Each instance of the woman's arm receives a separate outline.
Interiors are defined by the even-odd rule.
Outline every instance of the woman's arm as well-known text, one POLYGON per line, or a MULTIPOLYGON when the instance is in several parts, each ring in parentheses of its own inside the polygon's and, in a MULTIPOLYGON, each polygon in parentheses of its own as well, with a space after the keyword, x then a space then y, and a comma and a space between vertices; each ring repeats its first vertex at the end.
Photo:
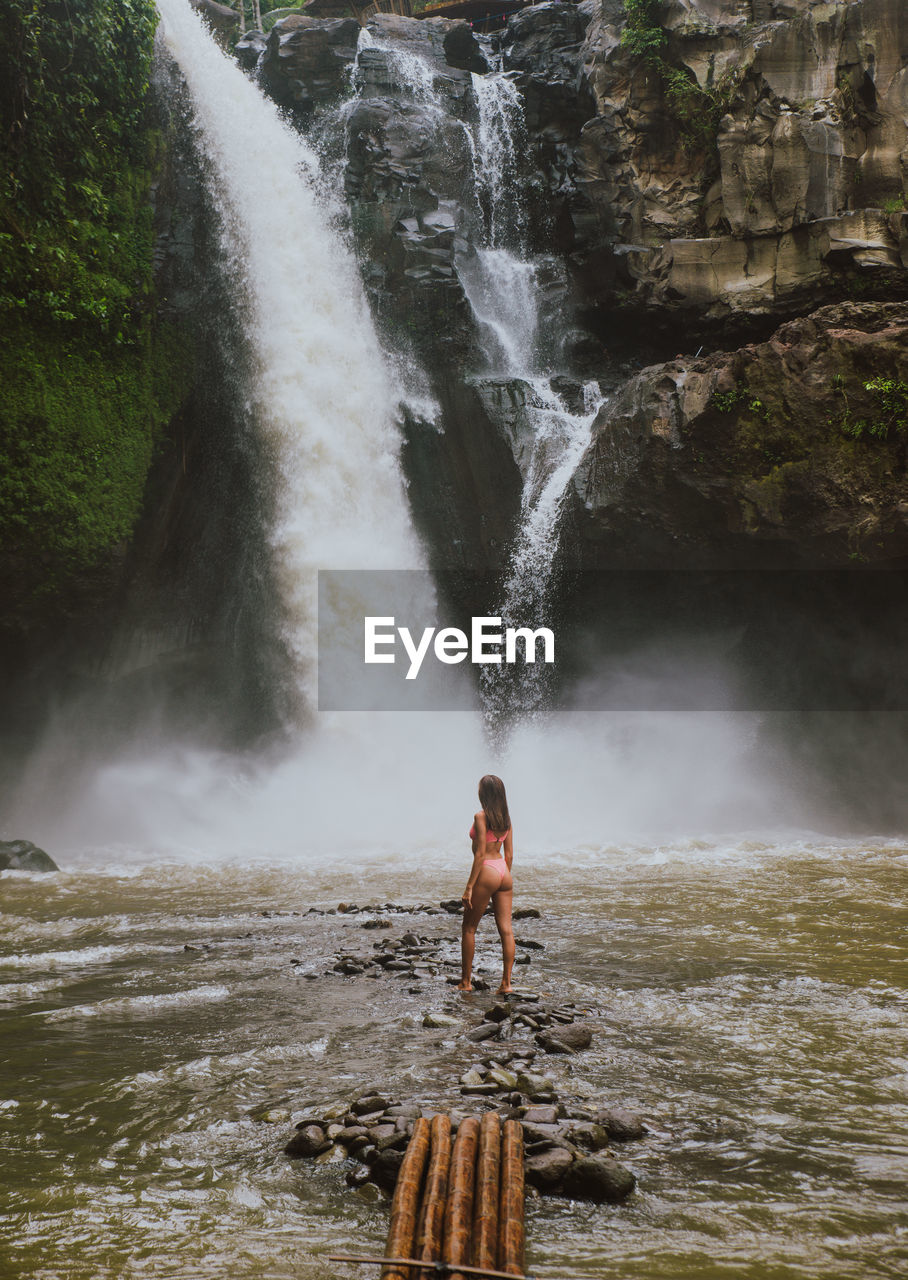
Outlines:
POLYGON ((512 868, 513 856, 513 828, 511 827, 508 831, 504 840, 502 850, 509 872, 512 868))
POLYGON ((474 815, 472 844, 473 862, 466 888, 462 897, 464 904, 468 906, 472 905, 472 891, 480 873, 485 850, 486 836, 486 824, 484 812, 474 815))

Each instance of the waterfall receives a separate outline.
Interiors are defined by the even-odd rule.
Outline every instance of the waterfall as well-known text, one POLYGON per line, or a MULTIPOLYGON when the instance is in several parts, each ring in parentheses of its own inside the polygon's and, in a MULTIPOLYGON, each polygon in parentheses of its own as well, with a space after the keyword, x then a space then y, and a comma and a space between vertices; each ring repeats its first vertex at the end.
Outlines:
MULTIPOLYGON (((311 711, 316 707, 317 569, 401 569, 422 567, 420 551, 410 524, 406 494, 398 462, 397 398, 367 309, 354 257, 332 226, 335 220, 318 185, 318 157, 282 119, 277 109, 220 49, 185 0, 158 0, 162 36, 188 87, 212 202, 219 216, 222 251, 243 316, 253 369, 249 408, 277 482, 269 535, 285 613, 284 639, 297 667, 303 703, 311 711)), ((338 602, 339 611, 358 609, 361 601, 338 602)))
MULTIPOLYGON (((520 155, 527 145, 522 103, 518 90, 507 73, 497 72, 484 76, 472 75, 478 114, 474 149, 477 198, 485 218, 485 243, 460 259, 457 270, 477 322, 486 339, 485 351, 490 373, 523 382, 526 395, 525 420, 531 434, 528 446, 517 451, 524 479, 519 530, 509 554, 500 610, 505 619, 536 627, 549 623, 553 592, 552 575, 557 551, 559 521, 567 486, 588 442, 593 421, 603 399, 597 382, 584 385, 580 411, 572 411, 553 386, 539 308, 540 264, 527 253, 525 211, 518 184, 520 155)), ((514 672, 488 667, 481 672, 487 721, 494 727, 505 714, 531 715, 547 702, 548 671, 543 667, 528 667, 514 688, 514 672)))

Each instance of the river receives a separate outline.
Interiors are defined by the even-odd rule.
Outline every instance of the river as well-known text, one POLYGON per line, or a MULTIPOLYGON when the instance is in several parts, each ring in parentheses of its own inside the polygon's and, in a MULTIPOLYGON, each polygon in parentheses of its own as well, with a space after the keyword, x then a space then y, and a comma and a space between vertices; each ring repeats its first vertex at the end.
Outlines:
MULTIPOLYGON (((457 1100, 457 1079, 478 1053, 456 1030, 427 1031, 421 1020, 430 1009, 472 1016, 439 972, 414 986, 325 974, 337 949, 371 946, 364 915, 305 915, 311 906, 429 904, 460 894, 466 862, 460 847, 404 858, 332 855, 323 860, 172 858, 123 848, 82 852, 57 876, 4 873, 0 987, 3 1033, 2 1102, 7 1210, 0 1232, 4 1276, 104 1280, 109 1277, 310 1277, 358 1273, 326 1263, 326 1253, 380 1248, 387 1229, 387 1207, 345 1187, 343 1163, 292 1162, 282 1153, 296 1111, 344 1099, 374 1081, 402 1096, 457 1100)), ((908 917, 902 896, 908 846, 894 841, 838 842, 804 836, 785 840, 699 840, 517 853, 517 905, 537 905, 543 918, 520 923, 516 934, 545 944, 518 973, 521 986, 598 1008, 593 1047, 571 1061, 547 1061, 562 1094, 638 1109, 651 1127, 649 1136, 616 1152, 640 1179, 637 1192, 621 1206, 596 1206, 546 1198, 528 1203, 528 1268, 553 1277, 857 1277, 902 1275, 908 1244, 904 1176, 908 1154, 908 917)), ((443 954, 456 958, 457 919, 418 914, 391 916, 393 937, 408 929, 447 940, 443 954)), ((497 957, 494 929, 485 921, 476 954, 493 978, 497 957)))

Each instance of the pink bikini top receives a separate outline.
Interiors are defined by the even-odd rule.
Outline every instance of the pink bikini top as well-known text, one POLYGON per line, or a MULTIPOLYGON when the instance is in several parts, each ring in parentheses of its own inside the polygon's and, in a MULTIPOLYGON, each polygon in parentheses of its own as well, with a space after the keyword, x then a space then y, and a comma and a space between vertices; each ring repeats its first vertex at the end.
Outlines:
MULTIPOLYGON (((486 843, 497 843, 504 840, 506 837, 510 828, 503 835, 497 836, 487 831, 486 836, 486 843)), ((476 836, 475 823, 471 827, 469 833, 469 838, 472 840, 476 836)))

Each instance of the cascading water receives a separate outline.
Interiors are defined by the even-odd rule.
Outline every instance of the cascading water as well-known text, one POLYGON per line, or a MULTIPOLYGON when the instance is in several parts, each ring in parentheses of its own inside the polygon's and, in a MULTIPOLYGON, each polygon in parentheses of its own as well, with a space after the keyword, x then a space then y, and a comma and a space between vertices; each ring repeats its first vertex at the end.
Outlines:
MULTIPOLYGON (((535 627, 546 625, 551 611, 552 577, 558 542, 558 526, 566 488, 588 442, 590 429, 603 398, 595 381, 584 385, 580 412, 572 411, 553 386, 544 349, 539 303, 541 265, 527 254, 525 213, 517 180, 525 129, 520 92, 506 73, 497 72, 484 76, 472 75, 478 111, 474 150, 477 199, 485 218, 485 243, 458 262, 459 275, 481 331, 486 335, 486 356, 491 372, 523 383, 526 393, 525 420, 532 437, 518 449, 524 479, 520 527, 510 554, 500 611, 507 620, 535 627)), ((540 665, 523 670, 516 691, 512 674, 495 667, 483 668, 482 681, 487 723, 494 728, 507 714, 531 715, 546 703, 548 688, 547 670, 540 665)))
MULTIPOLYGON (((332 218, 317 190, 318 158, 281 118, 276 108, 218 47, 185 0, 159 0, 164 42, 186 80, 209 173, 211 196, 220 218, 222 246, 234 289, 241 294, 253 367, 250 397, 252 414, 276 474, 276 496, 270 536, 286 613, 285 640, 299 670, 304 704, 315 708, 316 576, 318 568, 400 569, 421 567, 420 552, 409 521, 406 495, 398 464, 397 403, 362 292, 354 258, 331 228, 332 218)), ((363 603, 350 600, 351 611, 363 603)))

